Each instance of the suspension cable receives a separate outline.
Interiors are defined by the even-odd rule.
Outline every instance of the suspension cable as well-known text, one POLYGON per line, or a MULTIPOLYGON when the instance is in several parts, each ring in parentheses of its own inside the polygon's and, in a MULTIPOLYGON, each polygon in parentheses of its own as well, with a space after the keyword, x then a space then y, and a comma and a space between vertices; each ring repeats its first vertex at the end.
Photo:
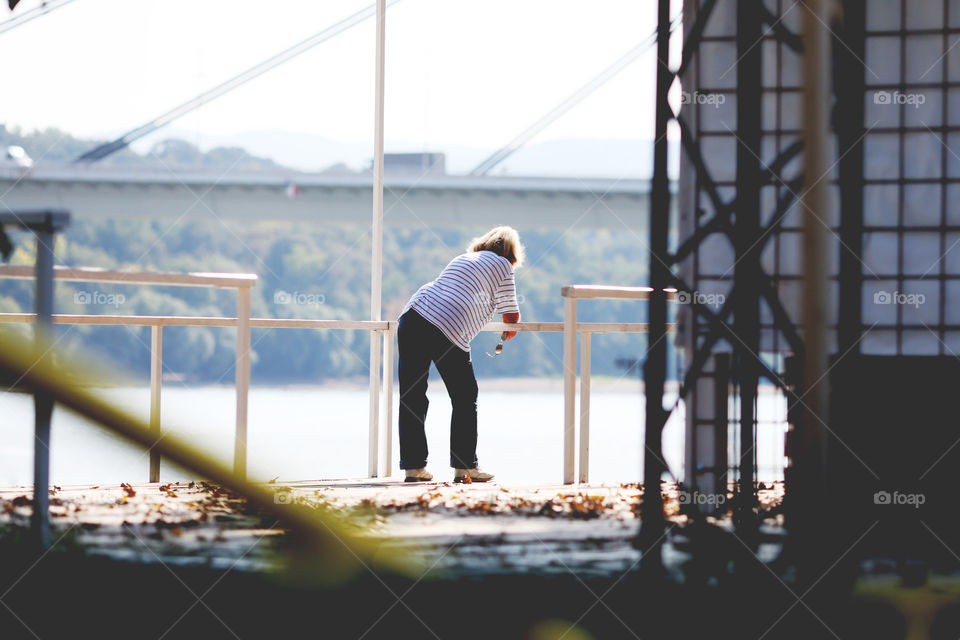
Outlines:
MULTIPOLYGON (((472 176, 482 176, 488 174, 491 170, 504 161, 547 127, 561 117, 628 66, 656 44, 656 30, 638 45, 630 50, 605 69, 528 127, 504 146, 489 156, 468 174, 472 176)), ((672 21, 670 30, 672 34, 682 22, 678 15, 672 21)))
MULTIPOLYGON (((306 39, 276 54, 168 111, 142 125, 131 130, 114 140, 98 146, 75 159, 74 163, 93 163, 129 146, 132 142, 153 132, 231 91, 363 22, 376 14, 376 5, 372 4, 306 39)), ((389 0, 387 7, 395 4, 401 0, 389 0)))
POLYGON ((0 35, 42 16, 52 12, 75 1, 76 0, 51 0, 42 2, 41 4, 31 9, 24 11, 0 24, 0 35))

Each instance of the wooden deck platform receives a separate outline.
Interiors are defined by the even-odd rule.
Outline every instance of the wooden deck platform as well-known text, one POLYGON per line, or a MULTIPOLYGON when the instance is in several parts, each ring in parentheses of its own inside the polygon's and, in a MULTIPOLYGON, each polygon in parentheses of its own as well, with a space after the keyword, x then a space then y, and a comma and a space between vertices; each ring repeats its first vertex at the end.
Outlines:
MULTIPOLYGON (((640 491, 636 484, 455 484, 447 482, 405 483, 398 478, 273 482, 278 505, 300 502, 347 520, 360 534, 400 549, 434 570, 458 573, 567 573, 610 576, 637 565, 641 553, 631 546, 639 526, 636 512, 640 491)), ((140 561, 257 570, 268 569, 277 561, 272 548, 284 533, 271 518, 248 511, 244 501, 204 482, 85 485, 56 487, 50 500, 56 545, 74 545, 90 553, 140 561)), ((0 528, 27 527, 30 511, 30 487, 0 487, 0 528)), ((678 522, 683 522, 674 488, 667 492, 668 513, 678 522)), ((667 544, 666 560, 682 561, 682 555, 667 544)), ((776 491, 770 490, 765 498, 776 501, 776 491)))

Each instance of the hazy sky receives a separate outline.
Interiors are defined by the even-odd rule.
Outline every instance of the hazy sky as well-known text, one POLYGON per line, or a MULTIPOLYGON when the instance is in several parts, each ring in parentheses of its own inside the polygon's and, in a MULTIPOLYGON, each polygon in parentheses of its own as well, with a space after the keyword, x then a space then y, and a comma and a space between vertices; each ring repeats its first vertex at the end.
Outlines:
MULTIPOLYGON (((67 6, 0 36, 1 82, 0 123, 28 128, 55 126, 84 137, 123 133, 219 82, 372 3, 368 0, 285 0, 273 3, 244 0, 78 0, 67 6)), ((387 10, 386 138, 388 148, 442 149, 444 145, 501 146, 620 56, 647 37, 654 28, 656 3, 649 1, 601 0, 592 2, 560 0, 404 0, 387 10)), ((203 147, 205 138, 255 131, 289 131, 313 134, 345 142, 372 142, 374 65, 374 23, 371 19, 175 123, 203 147)), ((567 139, 632 139, 652 137, 654 56, 651 51, 540 135, 534 142, 567 139)), ((22 0, 17 13, 35 7, 40 0, 22 0)), ((0 20, 12 16, 3 6, 0 20)))

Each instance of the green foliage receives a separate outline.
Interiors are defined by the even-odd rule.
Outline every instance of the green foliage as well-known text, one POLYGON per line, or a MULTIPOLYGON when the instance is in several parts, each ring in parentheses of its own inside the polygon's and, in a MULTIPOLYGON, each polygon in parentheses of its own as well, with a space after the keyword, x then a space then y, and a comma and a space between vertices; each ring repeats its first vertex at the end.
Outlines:
MULTIPOLYGON (((206 271, 251 272, 261 276, 252 296, 255 317, 362 319, 369 317, 370 265, 370 231, 358 226, 308 227, 299 224, 274 222, 225 226, 215 221, 170 224, 157 221, 75 221, 66 231, 58 248, 58 263, 74 266, 173 272, 206 271), (284 293, 294 302, 284 303, 284 293)), ((646 258, 639 241, 630 234, 601 231, 520 231, 528 251, 528 263, 516 272, 522 313, 525 320, 558 321, 562 319, 561 285, 575 283, 646 284, 646 258)), ((274 329, 253 331, 253 379, 260 384, 366 376, 370 340, 365 332, 274 329)), ((61 282, 57 286, 56 312, 155 315, 234 316, 236 299, 231 291, 186 287, 157 287, 61 282)), ((414 290, 435 276, 482 229, 387 229, 384 236, 383 318, 396 319, 414 290)), ((229 383, 233 378, 234 331, 208 327, 165 328, 164 352, 165 370, 196 381, 229 383)), ((492 360, 482 354, 497 342, 494 334, 481 334, 474 343, 474 365, 479 376, 559 376, 562 372, 562 346, 559 334, 523 334, 508 344, 503 356, 492 360)), ((69 334, 65 339, 107 355, 138 376, 147 376, 149 357, 149 330, 143 327, 58 327, 69 334)), ((642 356, 644 340, 641 336, 611 335, 594 337, 593 371, 598 375, 622 375, 613 362, 619 356, 642 356)), ((645 321, 645 304, 592 302, 580 304, 580 318, 590 321, 645 321)), ((0 281, 0 310, 7 312, 32 309, 32 284, 28 281, 0 281)), ((18 235, 15 263, 32 264, 33 252, 26 236, 18 235)))

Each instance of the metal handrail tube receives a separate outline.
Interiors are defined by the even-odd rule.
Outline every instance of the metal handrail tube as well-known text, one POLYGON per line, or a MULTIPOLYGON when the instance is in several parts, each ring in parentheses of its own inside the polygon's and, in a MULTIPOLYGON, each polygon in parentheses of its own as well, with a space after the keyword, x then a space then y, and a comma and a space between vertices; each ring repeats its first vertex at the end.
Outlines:
MULTIPOLYGON (((591 333, 628 331, 626 323, 578 323, 577 318, 577 299, 649 300, 653 288, 603 285, 569 285, 561 287, 561 294, 564 300, 563 344, 564 398, 563 459, 563 483, 572 484, 576 477, 582 484, 589 481, 589 430, 591 333), (581 335, 581 350, 579 438, 579 474, 577 475, 575 454, 577 417, 575 392, 577 367, 576 344, 578 331, 581 335), (596 330, 591 330, 589 325, 596 325, 596 330)), ((667 301, 677 301, 677 289, 664 289, 667 301)), ((667 323, 665 327, 668 333, 676 332, 676 324, 667 323)), ((644 322, 638 333, 649 333, 649 326, 644 322)))
MULTIPOLYGON (((382 378, 378 362, 371 362, 370 434, 368 441, 368 460, 382 462, 369 465, 368 474, 374 478, 380 472, 389 477, 392 471, 393 409, 393 369, 397 321, 272 318, 253 318, 249 316, 249 295, 258 278, 255 274, 205 273, 159 273, 116 271, 88 268, 57 267, 53 277, 63 281, 106 282, 130 285, 192 286, 235 288, 238 294, 238 316, 156 316, 88 314, 53 314, 52 323, 63 325, 123 326, 151 326, 150 423, 159 438, 162 377, 162 328, 170 326, 198 326, 238 328, 236 393, 237 399, 234 470, 241 478, 246 476, 247 401, 249 394, 249 349, 251 329, 368 330, 373 342, 382 341, 382 378), (382 423, 384 448, 382 459, 378 445, 382 423), (381 389, 385 396, 380 406, 381 389)), ((604 285, 569 285, 560 289, 565 301, 565 318, 563 322, 488 323, 481 330, 487 332, 517 331, 564 333, 564 482, 573 482, 574 389, 576 374, 576 359, 568 357, 569 348, 575 349, 577 333, 581 334, 580 419, 580 482, 588 481, 591 335, 597 333, 648 333, 648 323, 629 323, 577 322, 576 317, 576 299, 617 299, 648 300, 650 287, 619 287, 604 285)), ((33 268, 21 266, 0 266, 0 278, 33 278, 33 268)), ((35 322, 36 313, 0 313, 0 324, 35 322)), ((149 477, 151 482, 159 481, 159 455, 152 452, 149 477)), ((668 300, 676 300, 676 290, 667 290, 668 300)), ((667 324, 667 332, 676 332, 676 324, 667 324)))
MULTIPOLYGON (((237 340, 235 367, 236 413, 234 470, 241 478, 245 478, 247 453, 246 442, 250 368, 251 290, 258 280, 257 274, 229 273, 190 273, 134 272, 82 267, 69 267, 61 266, 52 268, 54 280, 109 283, 133 285, 192 286, 236 289, 237 298, 237 318, 189 318, 187 322, 180 318, 152 316, 114 316, 54 314, 51 319, 54 324, 77 324, 151 326, 151 424, 156 426, 159 436, 160 414, 160 391, 162 383, 162 334, 160 329, 166 325, 236 326, 237 340)), ((0 265, 0 278, 21 279, 34 279, 36 271, 32 266, 0 265)), ((36 320, 36 314, 4 314, 3 322, 32 322, 36 320)), ((159 457, 151 454, 149 481, 159 482, 159 457)))

